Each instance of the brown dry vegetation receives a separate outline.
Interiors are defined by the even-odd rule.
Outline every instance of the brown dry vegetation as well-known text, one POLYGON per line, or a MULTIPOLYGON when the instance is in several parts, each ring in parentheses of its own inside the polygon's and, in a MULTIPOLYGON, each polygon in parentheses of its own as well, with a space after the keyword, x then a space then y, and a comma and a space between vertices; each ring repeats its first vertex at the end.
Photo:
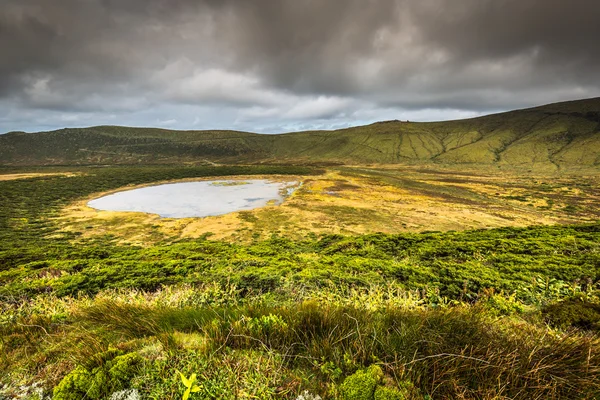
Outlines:
MULTIPOLYGON (((245 242, 268 237, 274 233, 296 239, 314 233, 360 234, 374 232, 384 233, 459 230, 508 226, 585 222, 596 221, 600 216, 600 211, 596 206, 600 201, 599 179, 597 175, 525 176, 516 172, 490 172, 475 174, 468 170, 437 169, 403 166, 385 166, 381 167, 346 167, 331 169, 319 176, 268 176, 272 180, 302 181, 303 185, 280 206, 271 206, 213 217, 173 219, 143 213, 99 211, 86 206, 88 200, 113 192, 99 193, 65 208, 57 220, 64 230, 82 232, 85 237, 110 234, 127 243, 150 244, 160 241, 199 237, 208 234, 214 239, 245 242)), ((248 179, 245 175, 235 179, 248 179)))
POLYGON ((0 174, 0 181, 33 178, 37 177, 50 176, 54 176, 58 175, 67 176, 74 176, 74 173, 60 173, 10 173, 0 174))

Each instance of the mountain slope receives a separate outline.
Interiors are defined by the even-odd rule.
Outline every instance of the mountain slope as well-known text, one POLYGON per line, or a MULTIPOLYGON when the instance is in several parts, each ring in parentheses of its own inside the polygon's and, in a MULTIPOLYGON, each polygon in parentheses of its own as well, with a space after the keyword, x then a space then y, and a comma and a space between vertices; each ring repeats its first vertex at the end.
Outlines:
POLYGON ((177 131, 149 128, 133 128, 110 126, 59 130, 34 134, 14 132, 0 136, 0 165, 33 165, 180 162, 305 162, 382 163, 437 162, 447 164, 491 164, 517 166, 546 165, 558 168, 565 166, 600 166, 600 98, 559 103, 465 120, 425 123, 391 121, 333 131, 312 131, 273 135, 265 135, 233 131, 177 131))

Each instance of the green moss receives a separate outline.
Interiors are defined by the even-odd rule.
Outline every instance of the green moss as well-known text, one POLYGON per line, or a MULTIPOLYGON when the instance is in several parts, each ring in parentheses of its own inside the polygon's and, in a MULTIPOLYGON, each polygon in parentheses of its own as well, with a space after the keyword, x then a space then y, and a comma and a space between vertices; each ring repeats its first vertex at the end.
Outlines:
POLYGON ((376 388, 374 396, 374 400, 404 400, 408 399, 406 390, 403 390, 384 386, 380 386, 376 388))
POLYGON ((113 382, 119 382, 121 385, 125 384, 135 376, 135 373, 142 362, 142 359, 140 355, 136 353, 131 353, 116 357, 108 364, 108 377, 113 382))
POLYGON ((359 370, 355 373, 347 377, 339 387, 339 400, 404 400, 409 398, 410 392, 414 390, 413 384, 407 380, 400 383, 399 387, 384 386, 383 381, 384 375, 380 367, 375 364, 366 369, 359 370))
MULTIPOLYGON (((143 359, 136 352, 123 355, 119 355, 101 365, 90 370, 83 366, 80 366, 65 376, 61 382, 53 389, 53 399, 60 400, 101 399, 114 392, 128 388, 130 380, 134 377, 143 359)), ((107 354, 115 354, 110 351, 100 355, 100 359, 105 359, 107 354)))
POLYGON ((373 400, 377 386, 383 377, 383 373, 380 367, 374 365, 364 370, 360 370, 353 374, 347 377, 339 387, 340 399, 343 400, 373 400))
POLYGON ((53 400, 79 400, 85 397, 91 384, 92 378, 90 372, 83 367, 78 367, 63 378, 59 384, 54 388, 53 395, 53 400))

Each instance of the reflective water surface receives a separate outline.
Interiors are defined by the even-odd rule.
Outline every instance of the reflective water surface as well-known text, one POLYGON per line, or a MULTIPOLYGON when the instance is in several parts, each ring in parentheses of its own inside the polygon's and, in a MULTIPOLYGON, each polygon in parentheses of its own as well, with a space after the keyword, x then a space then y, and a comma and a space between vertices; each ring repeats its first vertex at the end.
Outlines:
POLYGON ((285 195, 290 195, 297 186, 298 182, 277 182, 256 179, 240 181, 232 180, 222 180, 174 183, 129 190, 108 195, 88 202, 88 206, 99 210, 114 211, 133 211, 151 213, 170 218, 201 217, 219 215, 237 211, 246 210, 262 207, 268 204, 281 204, 285 195))

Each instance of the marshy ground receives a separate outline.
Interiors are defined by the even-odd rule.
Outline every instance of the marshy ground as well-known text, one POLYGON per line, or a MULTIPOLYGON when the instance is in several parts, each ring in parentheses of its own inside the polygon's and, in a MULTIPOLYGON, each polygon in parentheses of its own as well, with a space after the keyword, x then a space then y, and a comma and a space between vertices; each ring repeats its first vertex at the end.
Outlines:
MULTIPOLYGON (((360 234, 377 232, 388 233, 460 230, 509 226, 525 226, 541 224, 560 224, 596 221, 600 216, 600 177, 593 174, 555 176, 549 175, 528 176, 518 172, 478 173, 469 170, 427 169, 420 167, 353 167, 331 168, 319 175, 305 176, 252 176, 278 181, 302 181, 302 186, 281 205, 202 218, 164 218, 146 213, 98 211, 87 206, 87 201, 107 193, 97 193, 64 208, 57 220, 63 230, 82 233, 84 237, 109 234, 127 243, 147 244, 183 238, 195 238, 207 235, 214 239, 245 242, 267 238, 274 234, 296 239, 312 234, 360 234)), ((236 176, 229 179, 245 180, 250 176, 236 176)))

